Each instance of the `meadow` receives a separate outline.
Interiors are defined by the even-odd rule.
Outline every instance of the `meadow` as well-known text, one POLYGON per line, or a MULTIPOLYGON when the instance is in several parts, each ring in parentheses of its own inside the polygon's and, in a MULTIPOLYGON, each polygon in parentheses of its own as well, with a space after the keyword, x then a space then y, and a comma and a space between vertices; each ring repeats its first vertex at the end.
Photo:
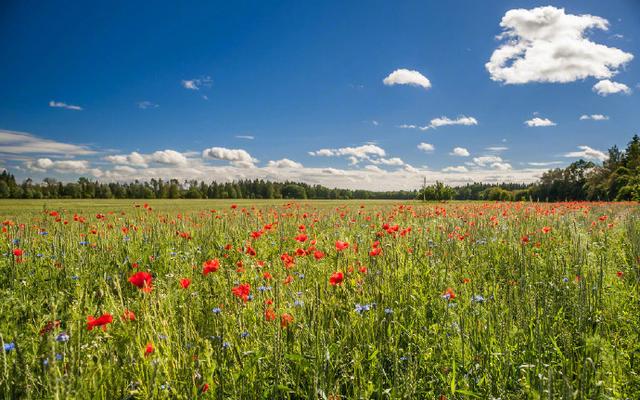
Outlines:
POLYGON ((373 201, 298 201, 124 200, 86 201, 0 201, 2 232, 0 261, 0 398, 108 399, 195 398, 248 399, 266 398, 369 399, 639 399, 640 387, 640 211, 637 203, 415 202, 373 201))

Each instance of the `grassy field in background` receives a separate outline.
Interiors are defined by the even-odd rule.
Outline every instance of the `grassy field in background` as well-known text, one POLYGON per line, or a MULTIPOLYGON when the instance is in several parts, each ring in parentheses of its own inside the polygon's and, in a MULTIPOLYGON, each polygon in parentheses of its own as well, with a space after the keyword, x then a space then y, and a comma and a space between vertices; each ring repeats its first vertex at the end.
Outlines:
POLYGON ((449 399, 640 399, 640 212, 637 203, 501 203, 467 202, 431 203, 390 201, 188 200, 22 200, 0 202, 2 229, 0 265, 0 397, 80 399, 305 398, 332 399, 368 398, 449 399))

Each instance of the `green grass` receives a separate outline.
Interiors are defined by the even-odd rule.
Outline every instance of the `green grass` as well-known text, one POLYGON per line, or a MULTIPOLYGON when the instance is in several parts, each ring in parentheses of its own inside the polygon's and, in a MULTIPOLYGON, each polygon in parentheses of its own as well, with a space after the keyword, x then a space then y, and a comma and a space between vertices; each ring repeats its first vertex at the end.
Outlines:
POLYGON ((245 398, 406 398, 599 399, 640 398, 640 214, 635 203, 431 203, 384 201, 323 202, 150 200, 151 212, 135 205, 145 201, 54 201, 46 202, 46 210, 60 212, 59 220, 43 211, 44 200, 0 202, 0 219, 5 221, 0 257, 0 340, 16 346, 0 358, 0 393, 6 398, 245 398), (153 274, 153 291, 146 293, 127 281, 138 270, 153 274), (113 314, 108 330, 87 330, 87 315, 113 314), (233 286, 249 282, 252 298, 245 302, 232 294, 233 286), (208 259, 219 259, 220 269, 204 277, 201 266, 208 259), (330 286, 329 276, 338 270, 344 273, 342 285, 330 286), (310 249, 312 239, 325 257, 317 261, 310 249), (286 252, 296 261, 287 269, 280 257, 286 252), (373 242, 380 241, 381 255, 369 256, 373 242), (121 320, 126 309, 136 313, 136 321, 121 320), (290 314, 294 322, 281 328, 281 315, 290 314), (348 241, 349 249, 338 252, 335 241, 348 241), (307 242, 294 241, 304 224, 307 242), (58 320, 60 325, 40 334, 48 322, 58 320), (265 310, 273 309, 276 320, 265 321, 265 310), (16 247, 25 251, 20 261, 11 253, 16 247), (180 278, 192 279, 188 289, 180 287, 180 278), (250 235, 273 223, 258 239, 250 235), (398 225, 398 231, 388 233, 382 225, 398 225), (298 248, 309 250, 310 255, 294 255, 298 248), (153 354, 144 355, 148 342, 154 346, 153 354), (448 287, 456 298, 442 298, 448 287), (57 341, 63 331, 70 339, 57 341), (249 245, 257 255, 246 254, 249 245))

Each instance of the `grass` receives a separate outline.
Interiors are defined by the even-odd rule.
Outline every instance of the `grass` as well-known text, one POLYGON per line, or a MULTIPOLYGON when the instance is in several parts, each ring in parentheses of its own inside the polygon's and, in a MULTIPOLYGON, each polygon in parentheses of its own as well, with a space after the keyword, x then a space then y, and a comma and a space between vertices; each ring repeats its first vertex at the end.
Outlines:
POLYGON ((404 398, 599 399, 640 398, 640 213, 636 203, 431 203, 379 201, 363 202, 209 201, 148 201, 151 210, 140 201, 101 201, 20 201, 0 202, 0 217, 4 221, 0 262, 0 340, 5 347, 0 360, 0 393, 6 398, 270 398, 404 398), (128 278, 143 270, 153 274, 152 291, 138 289, 128 278), (87 316, 113 315, 106 329, 88 329, 87 316), (219 270, 203 275, 203 262, 219 260, 219 270), (233 289, 242 284, 250 284, 250 296, 235 296, 233 289), (343 281, 332 286, 330 276, 342 271, 343 281), (336 240, 349 242, 348 249, 337 250, 336 240), (135 313, 135 320, 121 318, 129 311, 135 313), (186 289, 179 282, 184 278, 192 281, 186 289), (303 243, 294 239, 303 232, 307 237, 303 243))

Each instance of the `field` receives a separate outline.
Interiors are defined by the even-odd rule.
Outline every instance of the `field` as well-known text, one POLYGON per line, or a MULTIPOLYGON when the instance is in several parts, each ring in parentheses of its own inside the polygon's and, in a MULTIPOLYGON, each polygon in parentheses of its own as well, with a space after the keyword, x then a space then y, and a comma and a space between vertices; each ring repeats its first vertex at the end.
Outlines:
POLYGON ((640 211, 635 203, 480 203, 227 201, 10 201, 0 202, 0 218, 3 222, 0 261, 0 396, 4 398, 111 399, 263 398, 554 399, 639 399, 640 390, 640 211))

